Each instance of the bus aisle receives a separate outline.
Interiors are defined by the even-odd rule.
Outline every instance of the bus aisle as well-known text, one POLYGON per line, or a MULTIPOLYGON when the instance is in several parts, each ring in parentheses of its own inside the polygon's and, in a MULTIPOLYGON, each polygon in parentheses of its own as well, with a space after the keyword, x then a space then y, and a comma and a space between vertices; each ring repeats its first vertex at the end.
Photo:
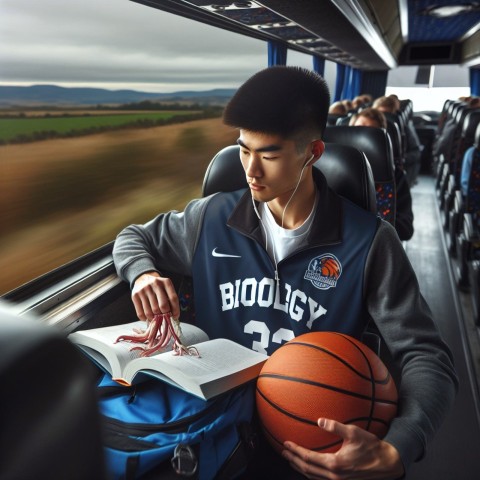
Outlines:
POLYGON ((417 275, 422 292, 432 310, 440 331, 452 350, 460 384, 454 409, 441 428, 431 445, 424 460, 413 465, 406 480, 450 480, 454 479, 473 480, 480 478, 480 457, 477 452, 480 441, 480 420, 478 390, 480 345, 466 295, 459 292, 455 284, 450 258, 447 252, 435 188, 435 179, 428 175, 421 175, 412 190, 415 233, 405 248, 417 275))

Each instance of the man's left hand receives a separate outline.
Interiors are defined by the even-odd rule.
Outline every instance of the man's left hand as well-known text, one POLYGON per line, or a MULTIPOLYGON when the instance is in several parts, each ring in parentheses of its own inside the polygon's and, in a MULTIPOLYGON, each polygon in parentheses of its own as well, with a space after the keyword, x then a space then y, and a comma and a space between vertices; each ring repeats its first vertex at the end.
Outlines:
POLYGON ((293 468, 310 479, 329 479, 333 480, 356 479, 372 480, 377 479, 396 479, 404 475, 404 468, 397 450, 390 444, 381 440, 373 434, 353 425, 346 425, 333 420, 320 418, 318 422, 319 427, 343 439, 343 443, 340 449, 334 453, 321 453, 306 449, 290 441, 284 443, 285 450, 281 453, 290 463, 293 468))

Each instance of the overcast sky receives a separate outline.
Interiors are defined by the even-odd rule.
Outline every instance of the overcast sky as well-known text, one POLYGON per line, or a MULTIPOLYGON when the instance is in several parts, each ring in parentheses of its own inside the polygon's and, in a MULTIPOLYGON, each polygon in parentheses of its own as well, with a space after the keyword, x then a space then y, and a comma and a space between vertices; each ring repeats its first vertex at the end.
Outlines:
MULTIPOLYGON (((8 85, 55 84, 66 86, 89 86, 117 89, 125 88, 153 92, 168 92, 188 89, 199 90, 237 87, 252 74, 267 66, 267 43, 212 27, 127 0, 0 0, 0 84, 8 85)), ((447 73, 455 76, 442 83, 440 66, 436 71, 435 80, 436 86, 456 84, 468 86, 468 72, 448 69, 447 73)), ((392 71, 389 79, 392 86, 413 86, 416 68, 406 67, 411 72, 392 71)), ((312 68, 312 56, 288 50, 287 63, 312 68)), ((335 78, 335 65, 327 61, 325 76, 332 91, 335 78)))
POLYGON ((207 89, 215 87, 236 87, 253 73, 267 65, 267 46, 265 42, 252 39, 186 19, 126 0, 0 0, 0 83, 8 84, 54 83, 68 85, 86 84, 111 88, 132 88, 150 91, 167 91, 189 89, 207 89))

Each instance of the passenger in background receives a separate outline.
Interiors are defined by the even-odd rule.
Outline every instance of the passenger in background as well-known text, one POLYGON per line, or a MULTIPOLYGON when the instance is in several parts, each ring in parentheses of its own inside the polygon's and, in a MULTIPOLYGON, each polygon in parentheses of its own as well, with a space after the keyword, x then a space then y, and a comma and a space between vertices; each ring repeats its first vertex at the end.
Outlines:
POLYGON ((348 112, 346 107, 341 101, 337 101, 330 105, 328 112, 327 124, 332 126, 336 125, 338 121, 342 121, 344 119, 348 120, 348 112))
MULTIPOLYGON (((395 228, 399 237, 403 241, 410 240, 414 232, 412 204, 412 199, 410 190, 405 173, 402 169, 395 167, 396 201, 396 207, 395 228)), ((351 117, 350 126, 365 126, 387 129, 387 120, 385 116, 380 110, 371 107, 365 109, 351 117)))
MULTIPOLYGON (((422 145, 416 131, 413 123, 410 118, 405 124, 405 138, 406 142, 405 155, 405 161, 407 180, 410 186, 413 186, 420 171, 421 165, 421 159, 422 145)), ((390 95, 377 98, 373 103, 373 107, 383 112, 387 118, 397 121, 397 114, 400 108, 400 103, 396 95, 390 95)))
POLYGON ((344 104, 344 105, 347 110, 347 114, 355 111, 352 101, 349 99, 344 99, 340 101, 344 104))
POLYGON ((473 157, 475 149, 475 146, 470 146, 465 152, 463 156, 462 162, 461 177, 461 190, 463 197, 467 196, 469 180, 470 176, 473 157))
POLYGON ((332 103, 329 108, 328 113, 332 115, 337 115, 342 116, 347 115, 348 111, 344 104, 340 101, 339 101, 332 103))
POLYGON ((471 97, 468 103, 470 108, 480 108, 480 98, 478 97, 471 97))
POLYGON ((363 96, 359 95, 360 96, 356 96, 352 101, 353 106, 356 111, 358 111, 361 109, 366 107, 367 106, 363 96))
MULTIPOLYGON (((438 159, 439 155, 444 155, 449 162, 454 142, 455 133, 458 127, 457 121, 455 117, 447 118, 445 113, 445 119, 443 123, 439 122, 439 126, 436 138, 433 145, 432 150, 433 155, 438 159)), ((480 108, 480 97, 470 97, 459 97, 459 100, 465 103, 468 109, 473 109, 480 108)))
POLYGON ((364 94, 366 93, 360 95, 360 96, 363 100, 364 106, 371 106, 373 102, 373 97, 369 94, 364 94))
POLYGON ((394 96, 383 96, 379 97, 373 102, 372 107, 377 109, 385 113, 392 115, 392 117, 397 114, 400 105, 398 99, 394 96))

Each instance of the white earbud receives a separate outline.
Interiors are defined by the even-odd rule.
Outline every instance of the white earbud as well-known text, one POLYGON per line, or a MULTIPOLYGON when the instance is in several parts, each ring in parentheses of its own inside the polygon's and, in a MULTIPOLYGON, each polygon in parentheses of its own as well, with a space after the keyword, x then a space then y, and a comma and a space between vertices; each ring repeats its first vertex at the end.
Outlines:
POLYGON ((305 163, 303 167, 304 169, 308 164, 308 163, 314 159, 315 155, 313 153, 312 155, 305 163))

